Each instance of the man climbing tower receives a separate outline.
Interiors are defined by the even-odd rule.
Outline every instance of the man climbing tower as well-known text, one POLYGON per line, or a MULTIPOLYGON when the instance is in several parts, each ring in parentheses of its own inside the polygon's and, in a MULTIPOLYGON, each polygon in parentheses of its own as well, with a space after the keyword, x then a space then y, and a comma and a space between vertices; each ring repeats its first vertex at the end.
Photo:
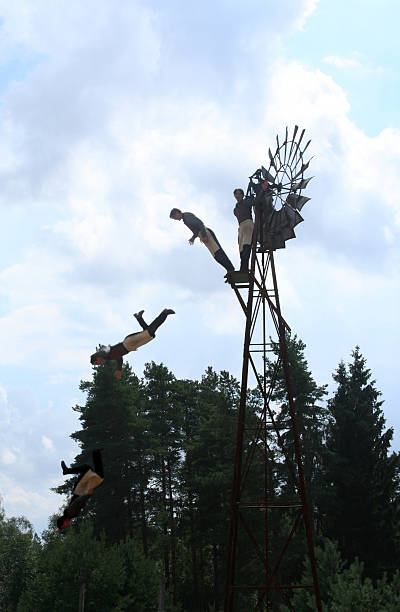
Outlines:
POLYGON ((252 197, 245 197, 244 192, 242 188, 236 188, 233 193, 237 203, 233 211, 238 221, 239 226, 238 231, 238 241, 240 257, 240 271, 248 271, 252 242, 253 231, 254 225, 252 217, 252 207, 255 206, 268 188, 268 182, 266 179, 262 184, 262 188, 256 198, 252 197))
POLYGON ((150 325, 146 324, 143 318, 143 314, 144 310, 134 314, 135 317, 143 329, 143 331, 133 333, 125 337, 123 341, 115 345, 104 347, 94 353, 90 358, 92 365, 102 365, 105 361, 112 360, 117 361, 117 369, 114 374, 117 379, 121 379, 121 372, 123 360, 123 356, 130 352, 151 341, 155 337, 155 333, 158 328, 166 319, 168 315, 176 313, 171 309, 164 309, 154 320, 150 325))
POLYGON ((80 474, 76 482, 72 497, 68 505, 65 509, 62 516, 57 519, 57 526, 59 530, 67 528, 71 525, 71 520, 79 515, 82 509, 92 494, 94 489, 102 483, 104 479, 104 474, 101 453, 101 449, 95 449, 92 454, 94 468, 88 464, 84 464, 68 468, 63 460, 61 463, 63 475, 72 474, 80 474))
POLYGON ((196 238, 199 237, 200 240, 208 249, 217 262, 229 272, 234 270, 234 267, 219 243, 214 233, 210 228, 206 228, 201 220, 193 214, 189 212, 181 212, 178 208, 173 208, 170 213, 170 218, 178 221, 183 220, 184 224, 194 233, 189 240, 189 244, 193 245, 196 238))

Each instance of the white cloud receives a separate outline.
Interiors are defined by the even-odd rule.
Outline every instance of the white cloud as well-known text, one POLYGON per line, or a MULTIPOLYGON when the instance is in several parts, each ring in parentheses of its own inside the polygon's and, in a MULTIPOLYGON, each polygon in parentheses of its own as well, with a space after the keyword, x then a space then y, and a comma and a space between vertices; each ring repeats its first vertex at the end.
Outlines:
POLYGON ((357 70, 357 75, 366 78, 377 77, 386 75, 393 78, 395 76, 392 70, 386 67, 377 64, 371 61, 368 57, 361 53, 357 52, 353 52, 350 57, 346 57, 335 55, 324 56, 323 61, 328 64, 337 68, 345 70, 357 70))
POLYGON ((333 55, 324 57, 324 62, 325 62, 339 68, 360 68, 362 65, 358 59, 342 57, 333 55))
POLYGON ((296 25, 299 29, 303 29, 305 24, 307 20, 313 13, 316 9, 318 4, 319 4, 319 0, 308 0, 308 1, 304 3, 303 9, 303 13, 299 15, 299 16, 296 21, 296 25))
POLYGON ((10 465, 16 462, 16 455, 12 452, 10 450, 4 449, 1 454, 2 462, 7 465, 10 465))
POLYGON ((48 453, 53 454, 55 451, 54 443, 53 442, 50 438, 44 435, 42 435, 41 440, 43 447, 47 454, 48 453))
POLYGON ((46 484, 50 487, 52 483, 44 483, 39 491, 32 488, 26 483, 19 483, 0 473, 0 489, 4 502, 4 506, 7 516, 19 516, 24 515, 33 522, 42 524, 44 529, 46 525, 47 521, 43 524, 43 517, 48 517, 53 513, 57 512, 62 503, 62 498, 58 495, 46 489, 46 484))

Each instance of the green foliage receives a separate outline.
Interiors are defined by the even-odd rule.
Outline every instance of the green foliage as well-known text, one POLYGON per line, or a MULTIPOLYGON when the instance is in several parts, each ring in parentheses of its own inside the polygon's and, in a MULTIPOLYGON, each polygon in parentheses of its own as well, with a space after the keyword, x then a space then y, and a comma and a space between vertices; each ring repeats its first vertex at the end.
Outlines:
MULTIPOLYGON (((325 540, 323 546, 316 548, 316 555, 323 608, 325 612, 348 612, 352 610, 359 612, 400 612, 400 572, 396 571, 390 583, 385 575, 374 584, 370 578, 363 579, 363 564, 357 559, 346 569, 336 544, 329 540, 325 540)), ((312 591, 300 590, 293 597, 291 603, 296 612, 313 612, 315 608, 315 599, 312 591)), ((304 563, 304 570, 301 579, 301 584, 312 584, 312 578, 308 558, 304 563)), ((288 612, 288 608, 282 604, 280 612, 288 612)))
MULTIPOLYGON (((317 385, 310 371, 304 353, 306 346, 297 336, 291 337, 287 334, 286 341, 290 383, 293 399, 294 415, 289 407, 287 387, 287 376, 282 364, 276 359, 267 361, 268 382, 276 376, 276 382, 271 395, 271 404, 275 409, 275 418, 284 447, 285 453, 277 442, 277 436, 274 432, 269 441, 269 445, 274 452, 272 470, 269 479, 271 483, 271 499, 277 503, 291 503, 300 501, 298 487, 293 478, 293 473, 297 474, 298 470, 293 432, 294 416, 299 436, 299 444, 304 473, 305 484, 312 522, 317 533, 321 528, 318 509, 321 496, 322 466, 327 427, 330 419, 329 412, 322 402, 327 393, 325 385, 317 385)), ((286 559, 280 571, 279 579, 282 583, 291 584, 298 582, 302 559, 306 551, 306 541, 302 522, 292 538, 286 553, 286 559)), ((271 548, 270 561, 273 566, 288 537, 294 524, 296 516, 294 510, 280 511, 271 511, 270 524, 270 537, 274 544, 271 548)), ((271 596, 276 606, 280 600, 274 592, 271 596)), ((279 346, 274 344, 273 348, 276 358, 279 354, 279 346)))
MULTIPOLYGON (((326 389, 327 385, 318 386, 313 378, 304 355, 306 345, 296 336, 292 337, 287 336, 287 352, 290 371, 290 380, 305 475, 307 493, 311 505, 318 502, 320 488, 321 466, 327 428, 330 418, 329 412, 321 403, 327 393, 326 389)), ((282 438, 291 461, 295 463, 295 453, 290 411, 287 396, 287 383, 283 366, 278 369, 276 382, 271 399, 279 405, 279 410, 276 418, 279 427, 287 426, 288 430, 282 433, 282 438)), ((281 456, 280 469, 281 485, 284 491, 291 493, 293 489, 292 479, 287 466, 281 456)), ((268 379, 274 376, 275 362, 268 359, 268 379)), ((280 346, 274 345, 274 352, 278 356, 280 346)))
POLYGON ((0 609, 6 612, 12 612, 16 610, 21 591, 22 591, 34 572, 41 548, 39 540, 34 532, 32 527, 28 520, 22 517, 6 519, 0 506, 0 609))
POLYGON ((60 610, 75 612, 78 607, 80 589, 83 583, 86 587, 85 610, 97 612, 108 612, 117 603, 119 594, 125 581, 125 568, 121 557, 115 547, 107 547, 104 538, 95 539, 92 525, 80 525, 80 530, 72 528, 66 533, 49 535, 48 539, 44 546, 37 571, 21 600, 18 608, 18 612, 29 612, 34 609, 38 611, 60 610))
POLYGON ((376 390, 370 371, 365 366, 366 362, 357 347, 352 354, 353 359, 348 368, 341 362, 333 377, 339 386, 329 405, 333 420, 329 428, 325 458, 325 498, 321 505, 324 516, 325 532, 330 538, 337 540, 343 556, 350 561, 358 556, 364 562, 367 575, 377 577, 383 570, 392 571, 398 567, 399 555, 399 457, 395 454, 389 455, 390 444, 393 436, 393 429, 384 430, 385 420, 381 409, 380 392, 376 390))
POLYGON ((93 525, 85 521, 80 524, 79 528, 71 528, 67 533, 55 534, 50 531, 46 533, 46 539, 37 569, 19 603, 18 612, 59 610, 75 612, 78 607, 80 588, 85 584, 85 610, 96 612, 108 612, 112 610, 135 610, 135 612, 152 612, 156 600, 158 576, 153 563, 145 559, 132 540, 127 540, 117 545, 107 545, 104 535, 96 538, 93 525))

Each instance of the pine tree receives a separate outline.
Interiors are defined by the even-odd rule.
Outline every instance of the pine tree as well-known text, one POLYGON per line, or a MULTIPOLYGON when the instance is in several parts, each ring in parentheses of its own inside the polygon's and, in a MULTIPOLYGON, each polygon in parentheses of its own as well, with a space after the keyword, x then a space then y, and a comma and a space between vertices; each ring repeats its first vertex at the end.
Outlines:
MULTIPOLYGON (((134 466, 132 457, 135 446, 134 433, 135 421, 140 400, 139 381, 127 364, 123 366, 121 381, 116 380, 113 375, 113 365, 108 362, 94 370, 93 382, 81 382, 80 389, 88 394, 85 406, 75 406, 74 410, 80 414, 79 418, 83 428, 70 436, 80 444, 81 452, 75 459, 75 464, 92 463, 91 452, 97 448, 102 448, 105 478, 103 483, 96 490, 81 514, 81 518, 94 517, 96 531, 99 533, 105 529, 109 543, 117 542, 132 534, 132 522, 135 518, 132 507, 132 489, 134 466)), ((75 479, 74 477, 55 490, 58 492, 71 494, 75 479)))
POLYGON ((163 558, 164 572, 166 587, 172 594, 173 603, 175 604, 177 587, 176 562, 176 502, 178 486, 178 476, 181 460, 182 442, 181 438, 182 422, 182 416, 179 405, 175 398, 175 376, 163 365, 152 362, 145 365, 143 390, 145 395, 144 404, 149 434, 149 445, 148 452, 151 458, 150 464, 151 474, 151 488, 149 492, 149 497, 152 508, 153 523, 158 532, 158 543, 163 558))
MULTIPOLYGON (((287 336, 287 351, 290 370, 291 386, 299 435, 300 448, 302 453, 306 487, 309 505, 313 507, 318 501, 320 486, 320 479, 322 456, 328 421, 328 411, 321 403, 327 393, 326 389, 327 385, 318 385, 313 378, 304 355, 306 345, 295 336, 292 338, 287 336)), ((278 374, 271 399, 279 405, 276 421, 280 428, 285 426, 288 428, 286 434, 282 429, 282 437, 285 449, 288 453, 290 459, 294 464, 295 460, 293 433, 291 425, 287 395, 287 387, 282 366, 278 372, 278 374)), ((280 477, 282 490, 289 494, 293 493, 293 482, 281 455, 280 477)), ((274 362, 268 361, 268 368, 269 379, 273 376, 274 362)), ((274 353, 279 354, 279 348, 277 344, 274 348, 274 353)))
POLYGON ((383 569, 392 570, 398 565, 399 541, 399 457, 395 454, 389 455, 390 444, 393 436, 393 428, 385 429, 385 421, 381 407, 383 402, 379 400, 381 394, 377 389, 358 347, 352 353, 353 360, 347 368, 342 361, 333 377, 338 386, 335 395, 328 403, 333 419, 328 435, 325 463, 326 478, 325 485, 326 497, 324 506, 327 535, 332 539, 337 539, 342 556, 350 562, 357 556, 364 562, 367 575, 375 578, 383 569))
MULTIPOLYGON (((323 399, 327 392, 326 385, 318 385, 314 379, 306 361, 304 353, 306 346, 297 336, 291 337, 287 335, 286 340, 290 377, 290 384, 294 407, 308 503, 315 532, 320 533, 318 506, 319 507, 321 484, 321 466, 329 413, 322 403, 323 399)), ((270 497, 276 495, 277 501, 290 503, 299 501, 299 490, 292 475, 297 472, 293 426, 289 408, 287 382, 283 366, 275 360, 268 360, 267 365, 268 382, 275 380, 271 396, 271 407, 275 414, 275 420, 282 443, 279 442, 277 433, 271 428, 269 459, 271 466, 271 482, 270 497)), ((298 528, 291 540, 285 555, 285 560, 280 569, 279 581, 292 584, 299 580, 299 572, 306 549, 306 542, 303 529, 298 528)), ((271 512, 270 523, 270 540, 272 544, 270 561, 273 566, 293 526, 296 516, 294 509, 271 512)), ((280 351, 279 344, 273 344, 273 351, 277 357, 280 351)))
POLYGON ((0 609, 9 612, 16 611, 21 593, 30 579, 35 573, 41 549, 40 541, 28 520, 23 517, 6 518, 2 507, 0 504, 0 609))
POLYGON ((225 570, 226 550, 229 524, 227 519, 230 513, 231 491, 235 445, 235 439, 239 386, 236 380, 226 372, 217 373, 208 368, 199 385, 198 407, 199 415, 197 434, 194 440, 191 456, 194 473, 194 488, 197 504, 196 522, 200 561, 200 581, 204 605, 213 603, 217 610, 223 598, 223 586, 225 578, 225 570))
POLYGON ((178 527, 179 531, 180 551, 178 558, 179 592, 179 599, 182 603, 185 610, 193 610, 197 612, 203 609, 202 602, 202 593, 199 587, 199 576, 200 550, 202 543, 197 529, 198 511, 198 499, 196 487, 196 476, 193 461, 193 454, 197 438, 200 419, 200 414, 198 404, 199 386, 197 381, 185 380, 177 380, 175 387, 175 402, 179 404, 182 417, 182 445, 183 459, 180 465, 179 476, 179 494, 180 516, 178 527))

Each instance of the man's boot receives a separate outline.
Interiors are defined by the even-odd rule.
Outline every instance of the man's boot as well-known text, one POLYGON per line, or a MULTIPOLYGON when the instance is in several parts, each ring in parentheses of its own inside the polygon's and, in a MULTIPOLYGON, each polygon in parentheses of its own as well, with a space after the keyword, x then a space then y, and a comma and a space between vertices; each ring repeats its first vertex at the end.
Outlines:
POLYGON ((217 262, 229 272, 234 270, 234 267, 224 251, 220 249, 215 252, 214 257, 217 262))

